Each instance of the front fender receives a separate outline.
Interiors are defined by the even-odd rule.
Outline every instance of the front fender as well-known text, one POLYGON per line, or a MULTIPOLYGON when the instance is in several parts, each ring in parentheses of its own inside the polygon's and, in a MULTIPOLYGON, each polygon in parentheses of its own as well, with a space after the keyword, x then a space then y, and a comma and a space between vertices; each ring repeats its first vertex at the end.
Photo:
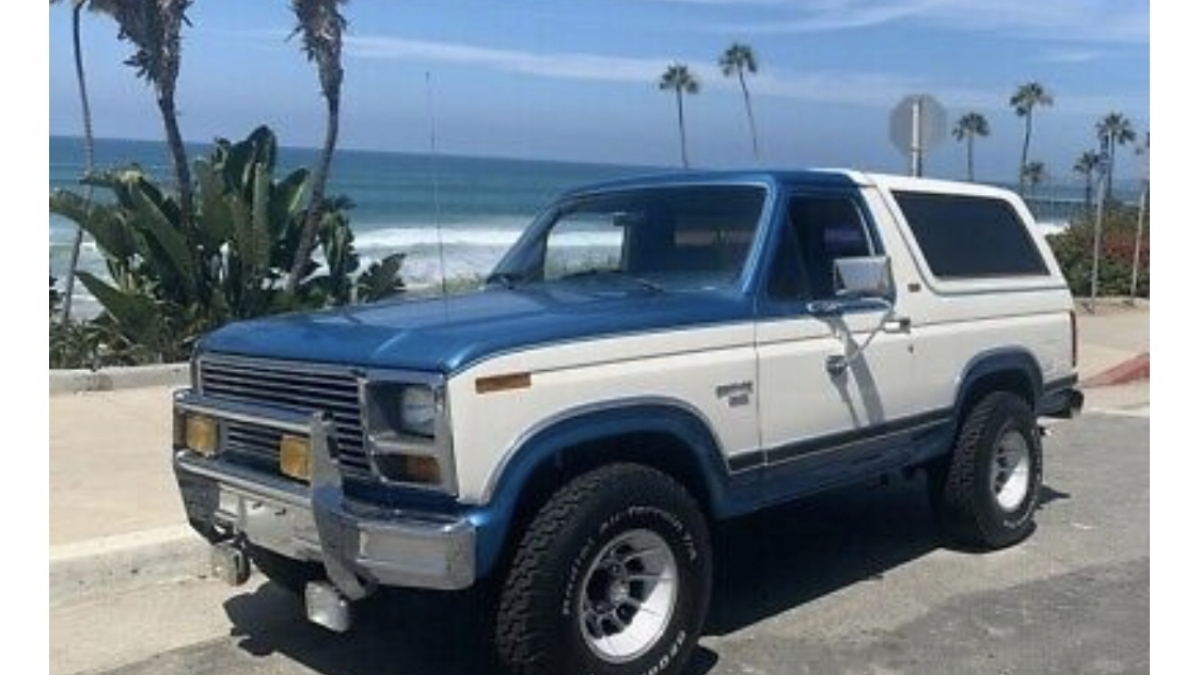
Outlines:
POLYGON ((519 501, 533 475, 543 466, 561 466, 568 458, 568 454, 590 445, 632 434, 667 434, 688 450, 686 460, 702 479, 707 501, 716 517, 728 512, 729 470, 716 437, 702 415, 685 403, 664 399, 639 399, 595 404, 569 410, 537 427, 516 443, 493 473, 484 491, 484 504, 473 510, 469 517, 477 529, 476 568, 481 575, 488 574, 499 558, 519 501))

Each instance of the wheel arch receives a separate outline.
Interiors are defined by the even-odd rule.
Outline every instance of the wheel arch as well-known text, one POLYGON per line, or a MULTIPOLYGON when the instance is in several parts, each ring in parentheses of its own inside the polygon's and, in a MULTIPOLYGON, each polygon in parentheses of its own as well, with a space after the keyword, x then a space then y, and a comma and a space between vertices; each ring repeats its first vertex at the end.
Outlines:
POLYGON ((1010 391, 1020 396, 1036 411, 1043 389, 1042 373, 1036 358, 1029 350, 1018 347, 1009 347, 989 351, 979 354, 966 365, 959 380, 954 407, 956 426, 960 424, 973 405, 989 392, 996 391, 1010 391))
POLYGON ((682 484, 697 502, 707 518, 719 518, 727 511, 726 494, 729 473, 718 439, 701 413, 685 403, 664 399, 615 401, 565 412, 531 432, 507 454, 505 462, 495 472, 484 495, 486 504, 476 516, 478 531, 476 556, 477 574, 488 576, 512 545, 522 527, 556 489, 574 477, 599 466, 619 462, 631 462, 655 468, 682 484))

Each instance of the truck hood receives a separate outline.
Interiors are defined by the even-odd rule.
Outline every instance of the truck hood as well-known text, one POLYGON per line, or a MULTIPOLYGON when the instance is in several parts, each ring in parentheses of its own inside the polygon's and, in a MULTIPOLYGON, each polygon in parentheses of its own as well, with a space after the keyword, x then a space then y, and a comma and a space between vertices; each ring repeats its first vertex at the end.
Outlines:
POLYGON ((557 342, 745 320, 753 315, 748 299, 731 291, 649 292, 587 289, 556 285, 539 285, 509 289, 495 288, 444 298, 394 301, 304 314, 292 314, 230 324, 206 336, 199 351, 271 358, 452 373, 494 355, 557 342))

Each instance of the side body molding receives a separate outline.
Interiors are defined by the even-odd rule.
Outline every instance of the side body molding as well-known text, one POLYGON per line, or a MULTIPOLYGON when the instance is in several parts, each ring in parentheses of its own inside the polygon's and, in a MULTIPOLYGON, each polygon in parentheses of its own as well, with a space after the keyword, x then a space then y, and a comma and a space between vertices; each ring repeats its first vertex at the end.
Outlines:
MULTIPOLYGON (((674 456, 670 462, 688 462, 692 475, 701 479, 713 516, 720 518, 733 512, 734 486, 717 437, 701 413, 684 402, 672 399, 643 397, 590 404, 566 410, 536 427, 515 443, 489 482, 484 494, 484 502, 468 515, 477 528, 476 568, 481 575, 489 572, 499 557, 519 500, 528 482, 540 468, 563 463, 573 448, 586 450, 587 444, 634 434, 653 434, 671 437, 677 445, 686 448, 686 457, 674 456)), ((640 452, 650 462, 664 458, 648 456, 656 452, 655 447, 645 447, 628 454, 633 458, 640 452)), ((749 489, 737 490, 741 499, 750 498, 749 489)))

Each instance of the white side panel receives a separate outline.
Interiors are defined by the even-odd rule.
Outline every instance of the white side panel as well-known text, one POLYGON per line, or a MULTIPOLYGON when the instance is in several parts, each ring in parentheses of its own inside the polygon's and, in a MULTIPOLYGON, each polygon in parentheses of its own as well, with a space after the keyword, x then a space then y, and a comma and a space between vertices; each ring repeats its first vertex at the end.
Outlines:
POLYGON ((496 357, 456 375, 449 383, 460 499, 471 504, 485 501, 489 488, 518 444, 548 420, 560 418, 563 412, 615 400, 645 398, 678 400, 702 415, 716 437, 721 450, 727 457, 759 448, 753 323, 706 328, 688 328, 679 331, 617 337, 545 347, 496 357), (481 394, 475 392, 476 381, 487 376, 530 372, 531 387, 481 394), (728 399, 716 396, 717 386, 749 383, 754 389, 747 404, 731 406, 728 399))
POLYGON ((1070 363, 1069 318, 1064 312, 1025 316, 948 322, 923 326, 918 329, 920 338, 916 341, 916 358, 922 369, 922 382, 928 387, 929 395, 952 404, 963 373, 970 361, 978 355, 992 350, 1018 348, 1031 351, 1041 368, 1045 382, 1069 376, 1074 371, 1070 363))
POLYGON ((884 311, 849 314, 835 319, 822 319, 808 316, 762 323, 759 330, 761 432, 764 447, 770 448, 834 433, 873 426, 922 411, 910 392, 912 361, 907 333, 889 333, 882 330, 884 311), (841 375, 831 374, 826 368, 826 358, 850 355, 849 368, 841 375))
POLYGON ((942 407, 953 404, 959 381, 971 360, 986 351, 1015 348, 1031 351, 1040 366, 1044 383, 1075 374, 1071 361, 1070 294, 1043 236, 1028 225, 1033 220, 1023 202, 1010 192, 993 188, 877 175, 877 184, 886 189, 902 189, 959 194, 971 194, 1008 201, 1024 221, 1051 273, 1047 276, 962 280, 939 280, 931 274, 895 200, 886 192, 864 189, 864 194, 877 218, 887 218, 895 224, 879 228, 888 252, 892 257, 896 283, 901 295, 897 310, 911 318, 915 365, 911 394, 942 407))

